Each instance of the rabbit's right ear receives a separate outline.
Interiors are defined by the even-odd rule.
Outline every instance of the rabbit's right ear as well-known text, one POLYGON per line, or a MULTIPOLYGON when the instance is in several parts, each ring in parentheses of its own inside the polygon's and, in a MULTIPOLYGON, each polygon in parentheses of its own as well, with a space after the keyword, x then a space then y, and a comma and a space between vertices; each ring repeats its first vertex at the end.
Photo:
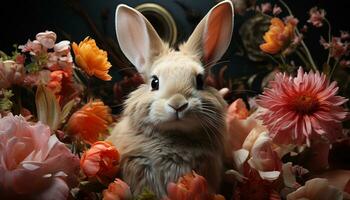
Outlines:
POLYGON ((141 13, 134 9, 128 6, 122 4, 117 7, 116 12, 115 18, 116 28, 116 33, 118 42, 121 49, 124 54, 128 59, 137 69, 141 74, 149 70, 147 68, 152 58, 160 54, 164 48, 164 45, 161 39, 151 24, 141 13))

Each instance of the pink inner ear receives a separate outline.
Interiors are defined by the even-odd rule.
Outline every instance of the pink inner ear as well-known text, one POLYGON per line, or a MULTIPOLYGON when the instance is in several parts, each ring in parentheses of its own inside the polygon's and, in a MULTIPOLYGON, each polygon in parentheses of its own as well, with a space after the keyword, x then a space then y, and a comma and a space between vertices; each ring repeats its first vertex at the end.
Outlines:
POLYGON ((223 35, 224 36, 222 32, 226 30, 223 30, 231 27, 225 27, 223 26, 228 25, 227 20, 231 19, 232 12, 231 8, 229 4, 223 4, 212 11, 209 17, 207 24, 206 32, 203 39, 204 45, 204 62, 206 63, 210 62, 215 58, 217 51, 221 51, 218 49, 221 45, 221 41, 220 40, 223 35))

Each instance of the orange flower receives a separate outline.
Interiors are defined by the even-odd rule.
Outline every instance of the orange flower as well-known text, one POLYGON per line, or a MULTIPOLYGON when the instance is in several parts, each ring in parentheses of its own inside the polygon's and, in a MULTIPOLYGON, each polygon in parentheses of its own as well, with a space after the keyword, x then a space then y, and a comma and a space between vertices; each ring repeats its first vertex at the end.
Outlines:
POLYGON ((275 54, 279 52, 288 46, 288 45, 292 40, 294 36, 294 30, 295 26, 296 25, 289 21, 285 25, 281 19, 275 17, 271 19, 271 24, 268 31, 267 31, 263 37, 265 41, 265 43, 260 45, 260 49, 266 53, 275 54))
POLYGON ((120 157, 119 153, 115 147, 110 142, 102 141, 98 141, 92 145, 90 149, 85 152, 82 156, 80 162, 80 166, 85 175, 89 177, 95 177, 102 182, 108 182, 108 179, 114 178, 118 170, 118 166, 120 157))
POLYGON ((73 114, 70 118, 68 122, 68 132, 72 134, 76 134, 80 136, 84 141, 90 144, 94 143, 98 140, 100 136, 108 133, 107 129, 112 120, 112 116, 111 116, 109 107, 105 106, 103 102, 99 100, 91 101, 84 106, 79 110, 73 114))
POLYGON ((205 178, 199 175, 194 172, 187 174, 180 178, 177 184, 173 183, 169 183, 167 188, 168 194, 168 198, 167 196, 166 200, 225 200, 225 199, 222 195, 218 195, 210 194, 208 191, 208 187, 207 182, 205 178))
POLYGON ((131 192, 129 187, 126 183, 119 179, 115 179, 115 181, 109 184, 108 189, 104 190, 102 194, 103 194, 103 200, 124 200, 131 199, 132 197, 131 192))
POLYGON ((102 50, 97 47, 95 40, 88 37, 86 37, 83 41, 79 43, 79 46, 75 43, 72 44, 73 49, 75 56, 75 60, 79 67, 83 69, 88 75, 93 76, 93 75, 100 79, 107 81, 107 80, 111 80, 112 77, 108 74, 108 71, 111 66, 111 62, 108 62, 107 52, 102 50))

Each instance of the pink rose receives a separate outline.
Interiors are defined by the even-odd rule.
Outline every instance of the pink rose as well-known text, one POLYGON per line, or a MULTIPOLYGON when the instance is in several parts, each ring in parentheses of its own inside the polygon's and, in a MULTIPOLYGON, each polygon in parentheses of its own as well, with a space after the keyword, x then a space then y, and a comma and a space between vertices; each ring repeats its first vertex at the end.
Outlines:
POLYGON ((24 78, 24 74, 25 72, 23 64, 19 64, 15 62, 12 60, 8 60, 4 61, 0 61, 0 88, 8 88, 12 86, 14 84, 21 84, 24 78))
POLYGON ((119 179, 115 179, 115 181, 109 184, 108 189, 104 190, 103 193, 103 200, 127 200, 132 198, 131 192, 129 187, 126 183, 119 179))
POLYGON ((66 200, 69 193, 69 187, 73 186, 76 182, 76 176, 79 171, 79 161, 63 143, 59 142, 55 135, 51 135, 49 127, 39 122, 35 124, 31 124, 25 120, 22 116, 14 116, 11 114, 0 119, 0 158, 1 162, 0 169, 0 199, 53 199, 51 198, 66 200))
POLYGON ((44 32, 38 33, 36 36, 36 40, 40 42, 41 45, 48 49, 54 48, 54 47, 56 40, 57 37, 55 33, 51 31, 46 31, 44 32))

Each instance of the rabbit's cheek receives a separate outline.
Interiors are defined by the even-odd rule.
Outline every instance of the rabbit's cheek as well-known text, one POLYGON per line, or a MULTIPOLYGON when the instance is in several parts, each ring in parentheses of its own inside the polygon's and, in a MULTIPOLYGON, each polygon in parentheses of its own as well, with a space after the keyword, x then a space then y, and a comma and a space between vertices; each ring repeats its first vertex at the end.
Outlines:
POLYGON ((159 123, 171 120, 171 117, 165 109, 165 107, 164 106, 166 101, 162 99, 159 99, 151 104, 150 108, 149 117, 151 122, 156 124, 159 123))

